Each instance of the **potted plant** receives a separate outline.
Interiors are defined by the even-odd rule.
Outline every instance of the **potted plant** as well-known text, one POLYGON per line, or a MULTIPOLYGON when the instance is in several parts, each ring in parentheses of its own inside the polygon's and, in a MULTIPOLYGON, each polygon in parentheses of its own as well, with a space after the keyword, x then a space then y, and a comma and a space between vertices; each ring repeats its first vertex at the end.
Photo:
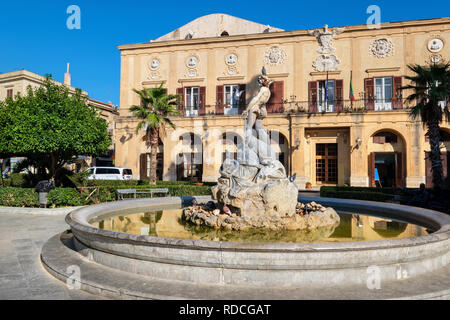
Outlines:
POLYGON ((312 189, 312 185, 311 182, 306 182, 305 187, 306 185, 306 189, 312 189))

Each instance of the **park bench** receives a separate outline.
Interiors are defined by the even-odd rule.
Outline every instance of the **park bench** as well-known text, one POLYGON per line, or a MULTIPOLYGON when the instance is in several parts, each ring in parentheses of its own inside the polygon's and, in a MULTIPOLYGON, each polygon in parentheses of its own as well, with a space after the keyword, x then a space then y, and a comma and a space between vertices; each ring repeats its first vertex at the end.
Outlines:
POLYGON ((118 189, 117 192, 118 196, 118 200, 124 200, 124 196, 127 195, 132 195, 132 196, 135 200, 138 194, 150 194, 150 197, 153 197, 153 194, 162 194, 160 193, 168 194, 169 191, 168 188, 150 188, 146 189, 118 189))

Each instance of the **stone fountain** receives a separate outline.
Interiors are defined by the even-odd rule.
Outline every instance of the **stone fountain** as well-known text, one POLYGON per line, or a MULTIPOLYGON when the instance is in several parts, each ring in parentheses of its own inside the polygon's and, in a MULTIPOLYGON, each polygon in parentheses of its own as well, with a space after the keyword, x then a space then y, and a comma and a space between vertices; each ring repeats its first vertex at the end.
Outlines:
POLYGON ((273 230, 300 230, 334 226, 339 224, 339 215, 331 208, 326 208, 315 203, 305 204, 298 203, 298 187, 294 182, 295 176, 287 177, 285 168, 281 162, 276 159, 276 154, 270 144, 270 138, 267 130, 263 128, 263 120, 267 115, 266 105, 271 95, 270 89, 271 81, 263 67, 262 74, 258 77, 259 91, 253 98, 242 115, 245 121, 244 140, 243 147, 237 159, 225 159, 220 169, 220 175, 217 185, 212 188, 213 198, 218 203, 212 202, 202 205, 195 205, 185 208, 183 212, 183 219, 197 225, 205 225, 210 227, 241 231, 254 228, 267 228, 273 230))

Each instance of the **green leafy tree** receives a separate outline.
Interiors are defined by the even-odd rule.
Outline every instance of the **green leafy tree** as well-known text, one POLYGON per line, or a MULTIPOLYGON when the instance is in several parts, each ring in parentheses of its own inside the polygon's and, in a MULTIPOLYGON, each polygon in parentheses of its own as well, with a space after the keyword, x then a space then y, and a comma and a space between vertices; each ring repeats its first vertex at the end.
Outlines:
POLYGON ((86 99, 81 94, 81 90, 77 90, 75 94, 71 95, 67 87, 55 84, 48 75, 43 85, 34 89, 28 86, 26 95, 17 94, 15 98, 8 98, 4 101, 0 101, 0 157, 23 156, 36 164, 41 172, 48 172, 51 179, 55 180, 57 174, 67 161, 78 155, 95 156, 105 153, 111 143, 108 134, 106 121, 101 118, 94 107, 88 105, 86 99))
POLYGON ((136 130, 136 134, 139 134, 140 130, 144 130, 145 132, 143 139, 151 150, 150 155, 150 167, 149 184, 156 184, 157 150, 160 137, 164 136, 166 124, 175 129, 175 126, 168 116, 179 114, 179 113, 176 107, 179 95, 167 94, 165 88, 163 88, 164 83, 163 81, 159 87, 151 88, 145 88, 141 90, 132 89, 133 91, 139 95, 141 100, 141 104, 131 106, 130 109, 134 116, 141 120, 138 124, 136 130))
POLYGON ((430 151, 430 158, 432 166, 432 181, 434 186, 441 186, 443 182, 443 168, 440 153, 440 124, 444 121, 450 120, 450 114, 448 104, 450 100, 450 63, 443 64, 432 64, 428 66, 410 65, 408 67, 413 73, 413 75, 404 77, 412 82, 410 84, 401 88, 403 90, 411 90, 412 92, 405 100, 414 105, 410 110, 410 116, 414 119, 419 117, 422 123, 427 129, 427 136, 429 137, 430 151))

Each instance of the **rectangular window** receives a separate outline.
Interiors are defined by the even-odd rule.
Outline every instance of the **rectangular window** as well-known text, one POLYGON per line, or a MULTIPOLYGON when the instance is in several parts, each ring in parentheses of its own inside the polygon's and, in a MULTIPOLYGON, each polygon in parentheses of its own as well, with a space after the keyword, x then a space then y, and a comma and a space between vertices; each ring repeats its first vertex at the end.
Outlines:
POLYGON ((380 77, 375 79, 375 110, 392 110, 393 85, 392 77, 380 77))
POLYGON ((239 92, 239 85, 225 85, 224 88, 224 102, 225 100, 224 113, 226 115, 234 115, 238 114, 238 111, 240 96, 238 96, 239 92))
POLYGON ((186 87, 185 90, 185 108, 186 116, 196 116, 198 115, 199 103, 199 87, 186 87))
POLYGON ((328 83, 325 79, 324 81, 317 81, 317 87, 318 97, 317 101, 318 105, 318 112, 334 112, 335 102, 335 81, 333 80, 328 80, 328 83))
POLYGON ((13 89, 7 89, 7 98, 13 98, 13 89))

